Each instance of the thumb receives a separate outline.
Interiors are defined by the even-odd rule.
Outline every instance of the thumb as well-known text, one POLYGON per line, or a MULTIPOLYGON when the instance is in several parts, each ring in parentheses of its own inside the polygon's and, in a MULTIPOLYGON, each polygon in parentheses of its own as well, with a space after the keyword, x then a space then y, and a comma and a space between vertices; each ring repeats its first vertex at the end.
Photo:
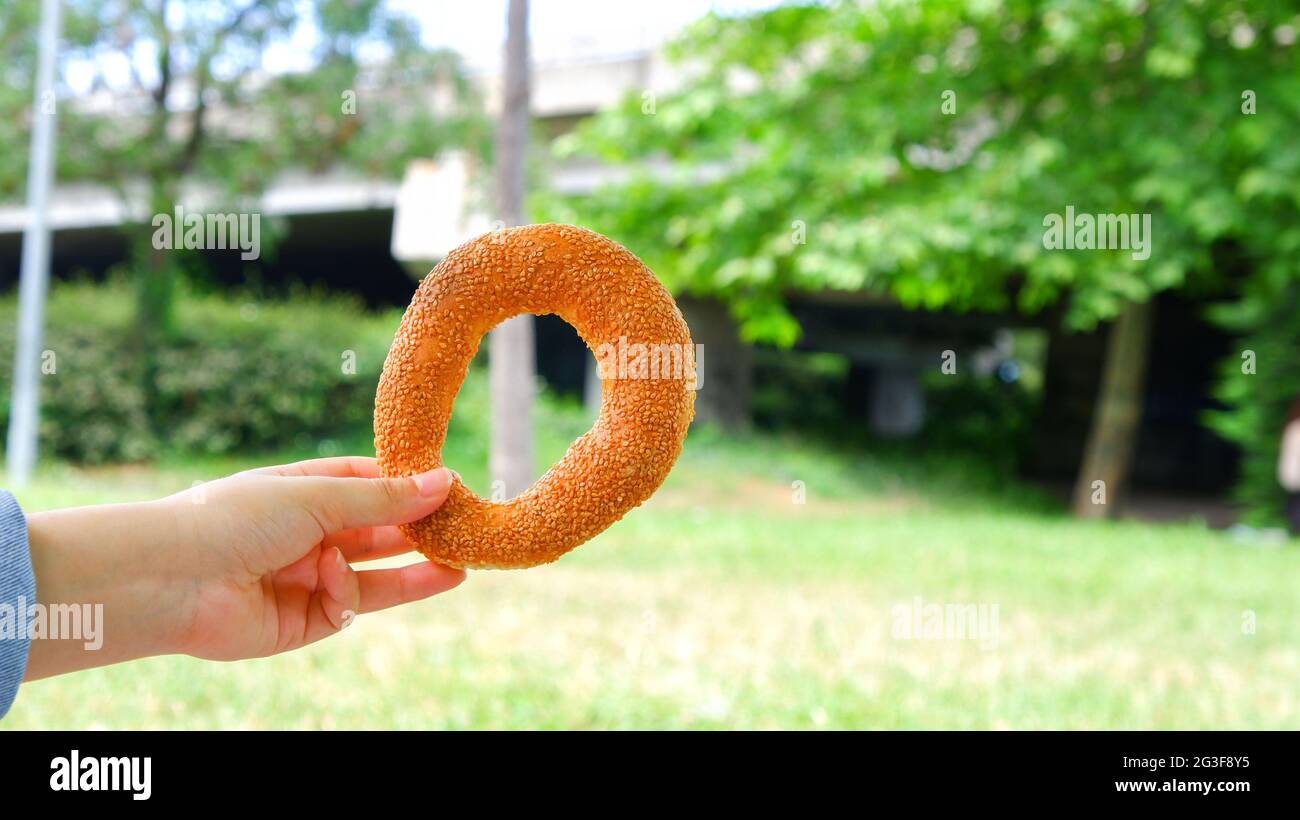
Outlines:
POLYGON ((291 495, 300 506, 312 514, 328 533, 351 529, 409 523, 431 514, 446 500, 451 484, 451 473, 443 467, 409 477, 381 478, 297 477, 285 479, 291 495))

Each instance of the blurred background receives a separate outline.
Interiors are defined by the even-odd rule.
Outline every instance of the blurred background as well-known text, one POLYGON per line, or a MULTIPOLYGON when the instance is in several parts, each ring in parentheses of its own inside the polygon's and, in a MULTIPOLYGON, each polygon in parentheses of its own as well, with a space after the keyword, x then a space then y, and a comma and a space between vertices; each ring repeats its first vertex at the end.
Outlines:
MULTIPOLYGON (((1284 434, 1300 414, 1300 6, 1290 2, 1095 0, 818 3, 372 0, 14 0, 0 9, 0 406, 9 433, 5 482, 27 510, 156 497, 254 465, 372 450, 372 396, 392 334, 419 280, 451 247, 491 229, 522 222, 567 221, 605 233, 639 255, 674 293, 704 354, 696 420, 677 468, 654 499, 559 563, 527 572, 479 572, 452 595, 363 619, 341 635, 287 657, 220 665, 164 657, 27 685, 2 728, 1293 728, 1300 724, 1300 580, 1284 434), (1127 244, 1084 241, 1076 214, 1135 216, 1127 244), (61 13, 50 84, 38 79, 42 5, 61 13), (189 242, 184 214, 233 216, 216 239, 207 220, 189 242), (43 194, 34 153, 48 122, 51 184, 43 194), (1058 214, 1074 242, 1052 245, 1048 230, 1058 214), (35 471, 14 455, 31 431, 35 471), (39 395, 35 425, 14 418, 39 395)), ((601 391, 592 356, 570 326, 552 315, 502 327, 481 350, 459 397, 443 458, 480 494, 540 475, 593 420, 601 391)))

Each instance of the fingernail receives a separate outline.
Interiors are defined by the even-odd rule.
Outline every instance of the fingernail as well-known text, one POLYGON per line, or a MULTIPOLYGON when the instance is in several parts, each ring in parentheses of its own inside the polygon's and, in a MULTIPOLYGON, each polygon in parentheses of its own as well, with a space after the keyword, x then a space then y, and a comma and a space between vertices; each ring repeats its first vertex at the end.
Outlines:
POLYGON ((335 548, 335 560, 337 565, 340 570, 347 570, 348 565, 340 549, 335 548))
POLYGON ((452 481, 449 471, 444 468, 437 468, 430 471, 413 476, 420 496, 427 498, 435 496, 447 489, 452 481))

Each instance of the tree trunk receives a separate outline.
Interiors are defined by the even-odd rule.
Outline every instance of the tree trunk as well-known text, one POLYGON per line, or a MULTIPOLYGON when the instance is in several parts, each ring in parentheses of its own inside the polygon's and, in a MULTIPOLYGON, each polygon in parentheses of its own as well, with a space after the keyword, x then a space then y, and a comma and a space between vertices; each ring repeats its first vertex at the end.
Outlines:
POLYGON ((723 303, 710 299, 701 299, 683 295, 678 301, 693 341, 698 346, 698 389, 695 407, 696 421, 715 425, 729 432, 744 432, 750 428, 752 417, 751 409, 753 386, 753 348, 741 340, 737 324, 723 303))
POLYGON ((1137 442, 1137 434, 1142 411, 1150 336, 1154 306, 1149 300, 1141 303, 1127 302, 1109 331, 1100 387, 1074 493, 1073 513, 1083 518, 1112 518, 1120 502, 1137 442))
MULTIPOLYGON (((131 252, 136 302, 136 323, 139 336, 146 347, 157 345, 173 328, 176 266, 168 254, 176 253, 177 249, 156 248, 153 244, 154 229, 147 221, 132 240, 131 252)), ((149 188, 149 221, 156 214, 172 215, 176 202, 176 186, 162 180, 153 180, 149 188)))
MULTIPOLYGON (((491 416, 490 472, 492 476, 494 501, 519 495, 533 480, 532 406, 535 389, 535 366, 533 317, 526 314, 509 319, 492 331, 489 341, 491 416)), ((496 188, 499 217, 507 226, 524 224, 525 162, 530 107, 527 0, 509 0, 502 103, 496 143, 496 188)))
MULTIPOLYGON (((154 230, 150 223, 145 223, 130 238, 129 255, 135 300, 134 331, 130 346, 135 372, 146 402, 145 410, 155 431, 167 430, 168 419, 163 418, 157 399, 157 381, 160 369, 159 354, 174 330, 177 266, 173 256, 179 250, 155 247, 153 242, 154 230)), ((171 214, 175 206, 175 188, 162 180, 150 184, 149 206, 151 214, 171 214)))

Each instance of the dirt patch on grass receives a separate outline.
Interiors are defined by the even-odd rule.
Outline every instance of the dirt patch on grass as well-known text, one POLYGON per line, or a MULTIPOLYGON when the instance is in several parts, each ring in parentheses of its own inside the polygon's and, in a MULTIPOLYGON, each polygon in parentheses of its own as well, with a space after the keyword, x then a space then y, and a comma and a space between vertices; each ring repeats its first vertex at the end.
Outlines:
POLYGON ((751 477, 744 477, 714 484, 702 482, 661 488, 645 506, 666 510, 698 509, 702 507, 714 510, 756 512, 766 516, 794 517, 832 515, 856 515, 906 512, 928 509, 929 503, 919 496, 898 492, 877 495, 849 497, 827 496, 805 486, 802 491, 790 485, 751 477))

